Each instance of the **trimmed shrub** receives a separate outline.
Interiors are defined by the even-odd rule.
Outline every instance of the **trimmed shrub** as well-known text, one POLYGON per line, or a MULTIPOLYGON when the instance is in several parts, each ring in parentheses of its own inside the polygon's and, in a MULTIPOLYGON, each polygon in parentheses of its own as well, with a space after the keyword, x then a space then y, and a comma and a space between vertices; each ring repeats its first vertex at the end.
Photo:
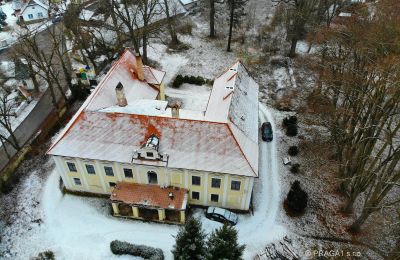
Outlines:
POLYGON ((290 190, 287 196, 286 201, 288 208, 295 213, 300 214, 298 213, 303 213, 307 205, 308 199, 308 195, 305 191, 301 189, 299 181, 295 181, 292 185, 290 190))
POLYGON ((298 154, 299 150, 297 146, 290 146, 288 150, 288 154, 291 156, 296 156, 298 154))
POLYGON ((284 127, 288 127, 290 125, 294 125, 292 124, 296 125, 297 123, 297 116, 289 116, 291 117, 287 117, 283 119, 283 125, 284 127))
POLYGON ((135 245, 127 242, 116 240, 115 240, 110 243, 110 248, 113 254, 120 255, 126 254, 129 255, 141 257, 145 259, 156 260, 162 260, 164 259, 164 255, 162 250, 160 249, 142 245, 135 245))
POLYGON ((289 136, 296 136, 298 133, 298 128, 296 124, 289 124, 286 129, 286 135, 289 136))
POLYGON ((201 85, 205 84, 210 81, 200 76, 189 76, 187 75, 183 76, 178 74, 173 82, 173 87, 175 88, 179 88, 183 83, 187 83, 197 85, 201 85))
POLYGON ((53 252, 49 250, 39 253, 37 257, 33 258, 35 260, 54 260, 55 258, 55 256, 53 252))
POLYGON ((181 75, 177 75, 177 76, 173 82, 173 86, 174 88, 178 88, 184 83, 183 78, 183 76, 181 75))
POLYGON ((290 169, 291 173, 292 173, 296 174, 300 172, 300 164, 296 163, 297 164, 293 164, 290 169))

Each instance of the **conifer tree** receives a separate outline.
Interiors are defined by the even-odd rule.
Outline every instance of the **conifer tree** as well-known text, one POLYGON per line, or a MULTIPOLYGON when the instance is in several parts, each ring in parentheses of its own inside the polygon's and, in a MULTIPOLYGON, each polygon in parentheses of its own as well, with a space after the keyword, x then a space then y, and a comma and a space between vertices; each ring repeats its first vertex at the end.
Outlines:
POLYGON ((237 240, 238 238, 237 230, 234 227, 227 224, 223 224, 225 225, 216 230, 212 232, 209 239, 207 243, 207 260, 217 260, 222 259, 233 260, 237 260, 242 259, 242 255, 246 245, 239 245, 237 240))
POLYGON ((206 253, 205 240, 206 235, 203 230, 201 223, 198 219, 194 218, 188 218, 184 226, 180 228, 180 229, 176 237, 176 243, 173 248, 172 252, 174 256, 174 259, 179 260, 193 260, 204 259, 205 253, 206 253))

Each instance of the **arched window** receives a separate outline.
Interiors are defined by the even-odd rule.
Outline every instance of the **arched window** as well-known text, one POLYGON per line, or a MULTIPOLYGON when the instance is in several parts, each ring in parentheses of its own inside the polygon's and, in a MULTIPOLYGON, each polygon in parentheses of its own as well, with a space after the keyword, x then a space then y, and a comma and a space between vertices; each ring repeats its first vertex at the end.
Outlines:
POLYGON ((158 174, 153 171, 149 171, 147 174, 148 178, 148 183, 151 184, 158 184, 157 175, 158 174))

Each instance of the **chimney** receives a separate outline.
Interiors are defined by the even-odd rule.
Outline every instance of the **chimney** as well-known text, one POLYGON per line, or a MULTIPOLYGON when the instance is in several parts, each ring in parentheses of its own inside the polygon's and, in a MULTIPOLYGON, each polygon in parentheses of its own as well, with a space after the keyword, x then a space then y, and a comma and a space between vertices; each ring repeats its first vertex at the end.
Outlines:
POLYGON ((115 89, 116 93, 117 103, 117 105, 121 107, 125 107, 127 105, 127 101, 124 92, 123 85, 119 82, 115 89))
POLYGON ((179 118, 179 111, 181 106, 181 102, 177 101, 174 101, 170 103, 169 106, 171 109, 171 111, 172 117, 177 118, 179 118))
POLYGON ((137 75, 139 80, 143 81, 144 79, 143 64, 142 59, 140 54, 136 53, 135 52, 136 65, 137 75))

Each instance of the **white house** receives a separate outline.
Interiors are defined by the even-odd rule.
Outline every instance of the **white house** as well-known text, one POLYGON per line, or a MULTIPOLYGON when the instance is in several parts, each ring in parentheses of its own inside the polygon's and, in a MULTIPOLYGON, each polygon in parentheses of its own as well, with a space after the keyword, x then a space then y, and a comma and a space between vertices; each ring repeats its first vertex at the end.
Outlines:
POLYGON ((29 0, 22 8, 19 16, 21 21, 27 22, 36 21, 44 19, 47 19, 49 16, 49 6, 46 4, 38 0, 29 0))

